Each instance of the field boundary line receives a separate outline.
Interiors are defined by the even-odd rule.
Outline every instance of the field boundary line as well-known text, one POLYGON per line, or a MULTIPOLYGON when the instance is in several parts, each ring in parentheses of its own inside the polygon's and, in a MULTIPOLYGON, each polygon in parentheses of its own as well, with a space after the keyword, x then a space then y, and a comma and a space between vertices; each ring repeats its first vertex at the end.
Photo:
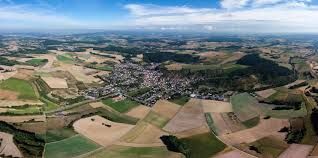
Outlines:
MULTIPOLYGON (((79 136, 80 136, 80 134, 76 134, 76 135, 63 139, 58 141, 47 143, 45 144, 47 145, 56 143, 61 142, 74 137, 79 136)), ((85 136, 85 138, 86 138, 86 137, 85 136)))
POLYGON ((84 154, 73 157, 71 158, 84 158, 96 152, 101 151, 107 148, 102 146, 101 147, 89 152, 85 153, 84 154))

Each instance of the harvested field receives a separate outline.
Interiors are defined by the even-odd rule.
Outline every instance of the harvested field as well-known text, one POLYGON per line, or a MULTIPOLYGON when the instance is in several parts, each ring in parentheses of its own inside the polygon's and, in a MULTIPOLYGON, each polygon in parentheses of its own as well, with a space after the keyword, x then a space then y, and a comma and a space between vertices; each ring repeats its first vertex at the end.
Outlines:
POLYGON ((34 55, 32 56, 40 59, 47 59, 48 61, 45 65, 40 68, 42 69, 48 69, 53 68, 53 65, 54 61, 57 61, 56 56, 52 54, 43 54, 39 55, 34 55))
POLYGON ((197 128, 196 128, 185 131, 178 133, 173 134, 179 138, 192 137, 190 136, 201 134, 206 133, 210 131, 209 128, 205 125, 202 126, 197 128))
POLYGON ((0 121, 3 121, 11 123, 19 123, 31 121, 37 121, 44 122, 46 119, 44 115, 28 115, 26 116, 0 116, 0 121))
POLYGON ((137 118, 142 119, 150 112, 150 108, 146 106, 140 105, 136 107, 130 110, 130 111, 126 113, 126 115, 137 118))
MULTIPOLYGON (((247 128, 241 123, 241 122, 235 114, 236 113, 231 112, 229 113, 221 113, 221 115, 223 119, 225 122, 225 124, 230 128, 228 129, 232 131, 230 132, 236 132, 247 128)), ((213 116, 212 117, 214 120, 213 116)))
POLYGON ((0 90, 0 100, 17 100, 18 96, 19 93, 13 91, 5 90, 0 90))
POLYGON ((108 146, 110 145, 124 135, 135 126, 121 123, 116 123, 103 118, 97 115, 94 116, 90 117, 81 119, 77 121, 73 124, 75 131, 81 134, 94 141, 103 146, 108 146))
POLYGON ((256 93, 257 95, 263 98, 267 98, 277 92, 275 91, 277 90, 271 89, 265 89, 267 90, 257 91, 256 93))
POLYGON ((182 69, 184 64, 176 63, 172 63, 174 64, 170 64, 165 66, 168 70, 172 71, 181 70, 182 69))
POLYGON ((51 77, 41 77, 50 88, 55 89, 63 89, 68 88, 68 86, 66 80, 61 78, 51 77))
POLYGON ((154 106, 152 108, 153 111, 165 117, 170 119, 175 116, 175 115, 178 111, 181 106, 174 103, 170 102, 166 100, 158 100, 154 106))
MULTIPOLYGON (((0 72, 0 81, 3 80, 9 79, 10 78, 14 76, 17 72, 15 69, 14 71, 10 72, 0 72)), ((1 65, 0 67, 2 67, 1 65)))
POLYGON ((182 107, 181 108, 177 114, 169 121, 163 129, 169 132, 174 133, 182 132, 188 130, 200 127, 206 124, 206 121, 204 115, 203 109, 201 103, 202 102, 198 99, 192 99, 182 107))
POLYGON ((307 158, 308 154, 309 155, 313 148, 313 146, 309 145, 295 144, 291 144, 288 149, 283 152, 278 158, 307 158))
POLYGON ((289 88, 293 86, 298 85, 304 82, 306 82, 306 80, 297 80, 289 84, 284 86, 284 87, 289 88))
POLYGON ((89 105, 93 108, 99 108, 105 106, 102 102, 95 102, 93 103, 89 103, 89 105))
POLYGON ((18 69, 18 72, 12 77, 24 80, 27 80, 31 79, 32 76, 34 72, 34 70, 24 69, 18 69))
POLYGON ((212 100, 203 100, 202 98, 201 103, 203 107, 203 111, 207 113, 209 112, 218 113, 230 112, 234 111, 232 109, 232 105, 228 102, 212 100))
POLYGON ((224 153, 219 154, 212 158, 255 158, 254 156, 250 156, 250 155, 244 152, 237 150, 231 150, 233 151, 229 151, 224 153))
POLYGON ((226 123, 224 119, 220 113, 211 113, 211 118, 212 116, 214 126, 215 126, 217 131, 215 132, 219 135, 228 134, 232 132, 230 128, 227 123, 226 123))
POLYGON ((179 153, 167 151, 166 147, 132 147, 115 145, 106 149, 97 151, 88 155, 88 156, 84 158, 182 158, 182 155, 179 153))
POLYGON ((136 126, 125 135, 121 138, 121 141, 138 144, 154 144, 154 143, 158 144, 162 144, 163 147, 164 145, 160 139, 161 136, 163 135, 167 135, 167 133, 162 131, 162 130, 155 126, 146 122, 142 121, 140 121, 136 126))
POLYGON ((47 123, 48 122, 25 122, 21 123, 15 123, 15 127, 18 129, 23 129, 21 130, 27 131, 38 134, 42 134, 46 133, 47 129, 46 127, 47 123))
POLYGON ((85 74, 86 68, 81 67, 83 66, 79 66, 68 64, 63 64, 63 63, 59 65, 61 66, 57 68, 57 70, 66 71, 70 72, 76 79, 76 80, 80 81, 84 83, 91 83, 98 82, 101 80, 92 76, 88 75, 85 74))
POLYGON ((0 133, 1 142, 0 149, 0 154, 1 156, 10 157, 20 158, 20 157, 22 158, 23 156, 22 154, 15 144, 14 145, 13 135, 1 132, 0 133))
POLYGON ((236 53, 232 53, 230 57, 224 60, 223 60, 221 64, 224 64, 236 61, 243 57, 245 54, 246 53, 240 52, 234 52, 236 53))
POLYGON ((228 144, 235 145, 243 143, 251 143, 260 139, 266 137, 270 135, 278 135, 284 137, 285 134, 283 133, 278 132, 281 128, 290 126, 289 125, 289 121, 287 120, 271 118, 269 119, 261 119, 259 124, 255 127, 243 130, 233 133, 227 134, 220 136, 220 139, 228 144))

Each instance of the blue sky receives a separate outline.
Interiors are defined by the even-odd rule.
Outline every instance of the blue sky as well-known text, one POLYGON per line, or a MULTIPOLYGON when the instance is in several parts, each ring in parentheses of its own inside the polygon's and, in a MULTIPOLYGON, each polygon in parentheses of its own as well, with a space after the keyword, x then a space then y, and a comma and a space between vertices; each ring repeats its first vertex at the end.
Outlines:
POLYGON ((318 0, 160 0, 60 0, 0 0, 0 29, 31 29, 35 30, 40 29, 102 29, 108 30, 127 29, 182 30, 191 31, 228 32, 318 32, 318 0))

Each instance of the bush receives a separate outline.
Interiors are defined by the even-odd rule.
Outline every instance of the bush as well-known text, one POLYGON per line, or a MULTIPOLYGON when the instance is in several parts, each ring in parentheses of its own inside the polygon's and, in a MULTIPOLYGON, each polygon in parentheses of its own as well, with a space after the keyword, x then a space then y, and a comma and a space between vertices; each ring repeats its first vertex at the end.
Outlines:
POLYGON ((162 141, 166 146, 169 151, 171 151, 178 152, 183 154, 187 157, 191 156, 190 155, 190 150, 187 144, 179 139, 175 136, 171 135, 163 135, 165 136, 161 136, 160 138, 162 141))

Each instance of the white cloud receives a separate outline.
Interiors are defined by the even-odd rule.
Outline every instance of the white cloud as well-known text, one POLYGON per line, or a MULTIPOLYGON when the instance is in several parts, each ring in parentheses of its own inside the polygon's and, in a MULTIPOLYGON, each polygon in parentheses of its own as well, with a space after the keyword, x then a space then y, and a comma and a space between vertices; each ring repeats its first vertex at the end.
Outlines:
POLYGON ((222 8, 231 9, 242 8, 246 6, 250 0, 221 0, 221 6, 222 8))
POLYGON ((0 6, 0 21, 2 21, 1 28, 6 27, 11 27, 7 25, 11 24, 13 26, 12 27, 19 28, 57 28, 78 27, 84 25, 78 21, 72 19, 62 15, 60 15, 56 13, 49 10, 44 10, 32 8, 26 5, 16 5, 12 4, 14 5, 6 5, 0 6))
MULTIPOLYGON (((202 29, 209 30, 214 30, 216 31, 220 29, 228 27, 246 27, 253 26, 254 31, 258 31, 257 27, 268 26, 264 29, 276 28, 286 31, 292 31, 296 30, 301 31, 313 31, 318 32, 318 21, 316 20, 318 16, 318 6, 314 5, 311 5, 309 0, 290 0, 285 2, 279 1, 270 0, 260 0, 249 1, 250 4, 240 1, 241 7, 235 9, 229 5, 226 7, 220 9, 212 8, 192 8, 185 6, 163 7, 161 6, 133 4, 133 8, 131 5, 127 5, 126 7, 134 17, 132 20, 132 25, 139 26, 181 26, 202 25, 202 29), (252 4, 257 2, 262 3, 263 7, 254 7, 252 4), (213 26, 218 25, 218 28, 213 26), (271 3, 273 5, 267 5, 271 3)), ((231 4, 228 0, 226 4, 231 4)), ((225 0, 220 3, 222 4, 225 0)))

